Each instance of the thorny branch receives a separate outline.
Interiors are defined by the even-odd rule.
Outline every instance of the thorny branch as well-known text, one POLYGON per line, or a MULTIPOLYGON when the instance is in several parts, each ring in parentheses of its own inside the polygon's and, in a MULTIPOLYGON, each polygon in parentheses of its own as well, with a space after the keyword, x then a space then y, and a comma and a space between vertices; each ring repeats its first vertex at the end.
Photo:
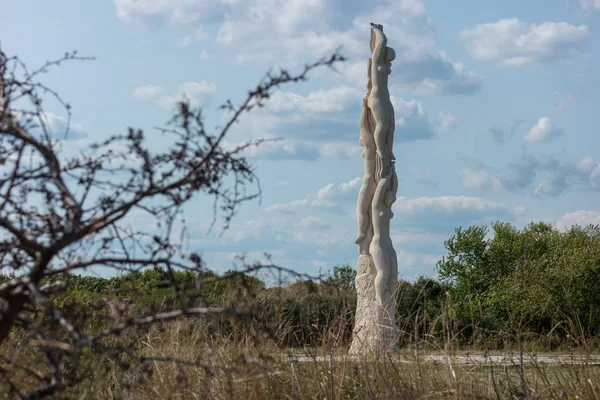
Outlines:
MULTIPOLYGON (((264 106, 276 88, 287 83, 304 81, 311 70, 323 66, 331 67, 345 59, 337 52, 306 66, 296 75, 283 70, 276 74, 268 73, 237 107, 229 100, 220 108, 228 112, 228 120, 217 134, 206 132, 202 111, 183 101, 165 127, 159 129, 171 145, 156 152, 142 130, 131 128, 124 134, 113 135, 102 141, 93 143, 75 155, 61 153, 61 146, 68 137, 71 108, 58 94, 38 80, 41 75, 67 61, 87 59, 73 51, 32 71, 17 57, 9 57, 0 48, 0 273, 13 277, 0 285, 0 346, 6 343, 11 333, 20 327, 28 334, 26 341, 41 347, 51 375, 26 369, 41 385, 28 395, 12 385, 10 371, 24 368, 13 362, 0 360, 1 379, 21 398, 38 398, 52 395, 82 380, 82 375, 65 370, 67 358, 87 347, 99 352, 107 349, 101 340, 126 330, 180 317, 201 314, 219 314, 249 316, 253 310, 230 307, 209 307, 186 299, 177 310, 129 318, 93 336, 85 336, 75 318, 60 311, 50 296, 65 290, 66 284, 60 277, 96 266, 108 267, 116 271, 133 271, 160 264, 167 268, 170 284, 177 297, 185 288, 175 282, 173 274, 174 269, 187 269, 201 277, 206 270, 202 258, 195 252, 185 252, 173 232, 184 205, 198 194, 207 194, 215 199, 211 227, 220 211, 225 232, 241 203, 261 196, 260 187, 253 168, 243 156, 243 151, 250 146, 260 145, 265 140, 257 139, 229 149, 222 144, 234 123, 239 122, 243 114, 264 106), (43 106, 47 101, 57 101, 67 111, 67 127, 64 132, 56 132, 43 106), (132 228, 126 219, 135 213, 151 218, 158 228, 153 232, 132 228)), ((252 272, 265 269, 293 272, 273 265, 245 265, 239 273, 252 272)), ((197 288, 212 280, 233 278, 235 274, 195 281, 197 288)))

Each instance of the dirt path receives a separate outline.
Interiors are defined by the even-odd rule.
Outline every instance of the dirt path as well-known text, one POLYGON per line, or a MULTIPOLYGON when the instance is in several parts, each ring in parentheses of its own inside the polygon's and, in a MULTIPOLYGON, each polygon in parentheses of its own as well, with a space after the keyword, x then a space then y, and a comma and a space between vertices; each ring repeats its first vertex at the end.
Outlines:
MULTIPOLYGON (((482 353, 475 353, 471 354, 464 354, 452 356, 440 355, 420 355, 418 360, 422 362, 441 363, 446 363, 449 361, 454 364, 459 364, 463 365, 476 364, 483 365, 487 364, 494 365, 518 365, 522 362, 526 364, 561 365, 572 365, 577 364, 596 365, 600 365, 600 355, 551 354, 523 354, 521 362, 521 354, 517 353, 490 353, 486 354, 482 353)), ((287 355, 287 357, 290 361, 299 362, 329 362, 331 356, 312 356, 305 354, 287 355)), ((402 363, 416 363, 415 357, 401 354, 394 357, 395 361, 402 363)), ((333 356, 333 361, 337 362, 350 361, 356 360, 356 358, 347 356, 333 356)))

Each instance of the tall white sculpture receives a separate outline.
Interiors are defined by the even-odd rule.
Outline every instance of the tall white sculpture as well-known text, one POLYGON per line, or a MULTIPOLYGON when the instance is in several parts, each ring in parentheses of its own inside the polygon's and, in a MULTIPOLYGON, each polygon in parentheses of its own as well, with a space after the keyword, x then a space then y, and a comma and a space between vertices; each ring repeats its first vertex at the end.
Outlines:
POLYGON ((357 203, 358 229, 358 236, 355 242, 359 245, 359 255, 356 280, 357 298, 357 309, 352 343, 349 351, 350 355, 375 354, 395 349, 398 341, 398 330, 394 318, 396 305, 395 294, 397 283, 397 258, 390 236, 390 221, 393 216, 391 208, 396 199, 397 185, 394 163, 395 157, 392 151, 395 125, 393 108, 388 89, 388 76, 391 72, 391 63, 395 57, 394 49, 387 47, 387 40, 381 25, 371 23, 371 39, 370 44, 372 56, 368 61, 368 73, 367 94, 363 100, 363 107, 360 122, 360 143, 364 148, 363 155, 365 172, 357 203))

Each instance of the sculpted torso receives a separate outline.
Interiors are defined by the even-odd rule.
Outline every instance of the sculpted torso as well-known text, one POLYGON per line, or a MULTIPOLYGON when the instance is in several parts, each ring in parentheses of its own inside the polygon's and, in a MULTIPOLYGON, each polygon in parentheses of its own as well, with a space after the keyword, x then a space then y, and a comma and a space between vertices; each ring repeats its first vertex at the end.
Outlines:
POLYGON ((392 152, 395 125, 393 108, 388 91, 388 76, 391 72, 391 63, 395 56, 394 50, 386 46, 387 40, 380 25, 371 24, 371 48, 373 55, 368 64, 368 94, 363 100, 363 109, 360 122, 360 142, 364 149, 363 153, 365 173, 359 194, 357 208, 359 234, 355 242, 359 245, 359 254, 370 255, 377 273, 374 284, 378 302, 383 305, 395 289, 397 273, 397 258, 390 236, 390 221, 393 216, 391 208, 396 199, 397 181, 394 169, 394 156, 392 152))

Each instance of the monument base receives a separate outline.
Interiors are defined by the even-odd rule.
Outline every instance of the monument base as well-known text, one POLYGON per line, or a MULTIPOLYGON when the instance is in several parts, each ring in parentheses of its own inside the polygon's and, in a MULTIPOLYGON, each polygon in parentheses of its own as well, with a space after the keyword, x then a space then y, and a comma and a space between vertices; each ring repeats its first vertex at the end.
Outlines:
POLYGON ((399 340, 399 330, 395 322, 396 297, 393 293, 383 307, 376 301, 374 282, 376 274, 374 263, 369 255, 360 255, 358 259, 357 274, 355 281, 357 296, 357 305, 352 342, 348 354, 354 356, 374 355, 378 356, 397 349, 399 340))

